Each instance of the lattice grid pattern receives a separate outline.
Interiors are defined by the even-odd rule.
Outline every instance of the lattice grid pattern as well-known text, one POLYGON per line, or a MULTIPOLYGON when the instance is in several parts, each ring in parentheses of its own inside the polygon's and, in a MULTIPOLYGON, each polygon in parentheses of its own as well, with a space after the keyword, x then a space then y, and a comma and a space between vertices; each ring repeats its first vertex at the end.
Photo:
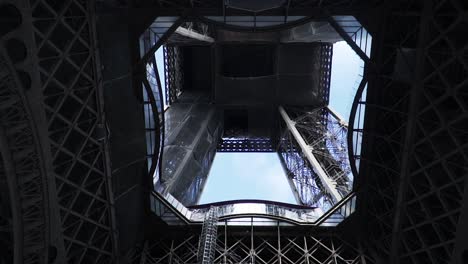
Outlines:
POLYGON ((365 150, 361 166, 365 165, 368 185, 367 198, 367 211, 370 215, 369 245, 383 259, 394 258, 395 263, 449 263, 452 257, 454 243, 466 177, 468 126, 467 90, 468 74, 468 38, 461 33, 468 23, 465 13, 468 7, 460 1, 439 1, 435 3, 423 1, 413 1, 395 5, 387 20, 395 22, 386 24, 383 45, 380 50, 382 68, 376 83, 369 83, 366 115, 370 114, 369 121, 380 124, 366 127, 364 133, 375 151, 365 150), (396 69, 396 65, 402 68, 401 61, 405 62, 410 79, 396 69))
POLYGON ((218 152, 277 152, 271 139, 267 138, 235 138, 237 139, 222 138, 218 144, 217 149, 218 152))
POLYGON ((333 51, 333 44, 322 44, 320 48, 320 65, 319 94, 319 98, 322 98, 324 105, 329 105, 329 96, 331 77, 331 71, 333 51))
POLYGON ((409 164, 408 181, 403 208, 400 230, 403 244, 398 254, 402 263, 450 263, 463 197, 465 182, 468 172, 468 37, 463 33, 468 26, 467 7, 456 1, 439 1, 431 7, 429 23, 425 25, 438 36, 423 42, 425 50, 423 67, 421 92, 417 95, 420 101, 415 111, 415 131, 412 142, 413 150, 409 164))
MULTIPOLYGON (((283 263, 292 264, 315 263, 337 263, 344 264, 373 263, 370 259, 363 254, 357 247, 353 247, 346 243, 335 235, 304 235, 288 236, 286 231, 280 229, 274 230, 264 231, 257 235, 251 235, 257 232, 255 229, 245 230, 244 235, 235 234, 231 235, 229 229, 221 228, 217 241, 216 254, 215 259, 213 263, 247 264, 260 263, 283 263)), ((131 257, 134 263, 149 263, 153 264, 162 263, 184 263, 186 264, 197 263, 196 258, 197 251, 198 235, 188 235, 184 238, 178 238, 172 239, 166 238, 158 241, 148 242, 145 247, 139 254, 135 254, 131 257)))
MULTIPOLYGON (((294 108, 287 108, 288 114, 293 121, 296 128, 307 145, 311 149, 313 154, 326 174, 342 197, 350 193, 353 180, 347 152, 347 126, 330 113, 327 108, 306 109, 294 108)), ((336 201, 331 198, 329 193, 319 178, 316 171, 311 165, 300 147, 298 142, 292 137, 291 132, 283 128, 284 134, 280 141, 279 150, 280 156, 288 174, 292 179, 301 199, 301 202, 308 205, 320 206, 328 210, 336 201)))
POLYGON ((181 48, 174 46, 164 46, 164 59, 165 73, 166 95, 166 106, 174 103, 182 92, 184 79, 183 70, 183 54, 181 48))
POLYGON ((44 106, 47 118, 60 213, 62 223, 66 256, 69 262, 84 263, 112 263, 115 243, 113 231, 110 184, 106 174, 106 160, 102 139, 102 120, 98 90, 99 80, 96 70, 93 16, 94 2, 83 0, 61 1, 31 0, 35 41, 44 98, 44 106))
POLYGON ((292 181, 297 192, 301 203, 307 205, 314 206, 318 206, 322 208, 331 208, 333 204, 333 199, 327 192, 316 173, 313 169, 311 165, 307 160, 307 158, 290 132, 287 130, 280 139, 279 147, 278 151, 280 159, 284 168, 288 178, 292 181))
POLYGON ((202 264, 210 264, 214 262, 215 252, 217 244, 218 218, 218 207, 211 207, 205 216, 203 224, 202 229, 201 235, 199 239, 198 253, 197 260, 202 264))
MULTIPOLYGON (((21 260, 15 257, 15 261, 23 261, 23 263, 36 263, 44 261, 45 257, 47 234, 46 236, 47 225, 45 213, 45 205, 43 185, 43 175, 41 171, 41 163, 37 147, 37 141, 31 117, 24 94, 25 88, 19 83, 19 76, 13 73, 14 69, 10 59, 5 58, 5 49, 0 45, 0 157, 2 161, 1 179, 7 188, 14 200, 10 199, 12 212, 1 212, 2 217, 10 215, 11 219, 0 219, 1 224, 6 224, 15 238, 11 240, 14 244, 7 245, 3 250, 9 252, 8 247, 12 250, 22 252, 22 256, 18 255, 21 260)), ((3 255, 0 259, 7 258, 13 259, 13 256, 3 255)), ((0 235, 7 230, 0 229, 0 235)), ((1 195, 8 195, 6 192, 1 195)))

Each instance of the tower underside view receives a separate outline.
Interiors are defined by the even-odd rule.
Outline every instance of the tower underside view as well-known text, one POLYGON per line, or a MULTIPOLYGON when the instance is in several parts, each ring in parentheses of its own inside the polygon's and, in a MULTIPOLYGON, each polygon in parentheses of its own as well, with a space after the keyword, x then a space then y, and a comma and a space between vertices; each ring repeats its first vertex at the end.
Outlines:
POLYGON ((0 0, 0 263, 302 263, 416 263, 468 263, 468 105, 468 4, 463 0, 422 1, 350 0, 339 1, 293 0, 178 0, 174 1, 152 0, 0 0), (201 205, 199 201, 217 153, 277 153, 297 204, 260 200, 231 200, 201 205), (363 63, 357 86, 349 85, 354 97, 348 120, 340 116, 330 104, 334 43, 344 41, 363 63))

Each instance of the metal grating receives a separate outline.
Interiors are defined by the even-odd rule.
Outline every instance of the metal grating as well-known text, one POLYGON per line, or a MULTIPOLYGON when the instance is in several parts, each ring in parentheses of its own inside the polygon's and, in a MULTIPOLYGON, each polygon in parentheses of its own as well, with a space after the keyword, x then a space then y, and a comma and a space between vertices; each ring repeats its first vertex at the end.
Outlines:
POLYGON ((233 138, 235 139, 227 138, 222 138, 218 144, 217 149, 218 152, 276 152, 276 150, 271 139, 269 138, 233 138))
POLYGON ((421 71, 418 85, 414 94, 419 100, 409 114, 414 116, 414 131, 412 135, 411 155, 409 159, 406 184, 399 192, 405 192, 402 201, 399 226, 393 227, 400 232, 401 237, 395 238, 403 242, 397 253, 401 262, 450 263, 453 250, 467 175, 468 153, 468 71, 468 37, 462 33, 468 25, 467 9, 455 1, 441 1, 435 4, 425 3, 421 15, 421 20, 426 28, 420 35, 421 49, 425 50, 421 55, 421 71), (431 35, 436 33, 437 37, 431 35))
POLYGON ((44 261, 46 257, 47 237, 46 231, 48 227, 45 212, 46 201, 43 186, 44 182, 40 154, 40 149, 35 133, 35 129, 31 119, 31 114, 24 93, 26 87, 20 83, 20 76, 14 70, 11 60, 6 57, 4 48, 0 45, 0 155, 2 168, 0 178, 3 188, 7 187, 7 192, 2 194, 0 209, 11 210, 0 213, 0 239, 2 244, 8 241, 13 242, 3 248, 0 260, 21 261, 25 263, 36 263, 44 261), (2 197, 6 194, 10 197, 2 197), (2 204, 8 201, 10 204, 2 204))
MULTIPOLYGON (((353 247, 334 234, 317 234, 311 235, 306 233, 294 235, 289 235, 289 230, 280 226, 258 231, 253 228, 240 230, 235 227, 224 226, 220 231, 217 237, 216 254, 213 263, 234 264, 269 263, 286 263, 290 264, 311 263, 341 263, 356 264, 365 263, 369 264, 374 263, 360 249, 358 245, 353 247)), ((187 232, 186 236, 174 238, 164 238, 154 241, 148 241, 142 253, 131 255, 132 263, 152 264, 163 263, 177 263, 196 264, 196 260, 198 236, 187 232)))
POLYGON ((309 160, 301 145, 293 135, 293 132, 288 129, 281 122, 283 134, 280 140, 279 149, 280 158, 292 183, 294 188, 298 194, 301 203, 312 206, 318 206, 327 210, 333 206, 337 201, 337 196, 344 197, 350 193, 352 185, 353 179, 349 162, 346 137, 347 133, 347 125, 335 115, 327 108, 306 109, 289 107, 287 110, 287 114, 293 123, 295 127, 321 168, 331 183, 331 188, 336 190, 336 194, 330 193, 330 186, 326 186, 319 174, 321 173, 317 169, 309 160))
POLYGON ((34 33, 41 85, 44 98, 44 106, 47 118, 54 176, 56 181, 60 218, 62 224, 66 257, 69 262, 85 263, 111 263, 115 254, 116 244, 115 240, 111 185, 105 151, 105 131, 98 87, 100 86, 96 63, 94 28, 94 2, 81 0, 62 1, 31 0, 34 33))
POLYGON ((320 68, 319 73, 320 71, 319 88, 319 98, 321 97, 325 106, 329 104, 329 97, 331 77, 331 72, 333 52, 333 44, 322 44, 320 48, 320 68))
POLYGON ((369 215, 369 246, 382 260, 389 259, 393 263, 450 263, 457 256, 452 256, 463 196, 466 175, 468 127, 467 89, 468 77, 468 38, 461 33, 468 24, 466 16, 466 6, 459 1, 439 1, 435 3, 424 1, 412 1, 391 7, 386 19, 394 22, 386 24, 382 30, 383 46, 379 47, 380 70, 377 80, 369 81, 366 102, 366 116, 373 125, 364 126, 364 141, 375 150, 364 149, 360 167, 367 181, 366 208, 369 215))
POLYGON ((166 95, 166 105, 170 105, 175 102, 182 92, 184 79, 183 72, 183 56, 181 48, 174 46, 164 46, 164 59, 165 73, 166 95))

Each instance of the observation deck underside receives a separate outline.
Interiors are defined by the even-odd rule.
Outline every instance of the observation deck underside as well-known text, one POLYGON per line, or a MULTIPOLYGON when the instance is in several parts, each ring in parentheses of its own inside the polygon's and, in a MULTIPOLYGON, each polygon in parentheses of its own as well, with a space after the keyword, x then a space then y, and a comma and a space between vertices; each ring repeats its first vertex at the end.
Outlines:
POLYGON ((261 263, 468 264, 468 35, 467 0, 273 0, 0 0, 0 263, 94 263, 98 264, 237 263, 261 263), (264 201, 228 201, 205 205, 196 205, 216 152, 244 152, 277 152, 300 206, 264 201), (349 120, 342 120, 328 106, 332 44, 343 39, 361 59, 365 66, 356 94, 349 120))

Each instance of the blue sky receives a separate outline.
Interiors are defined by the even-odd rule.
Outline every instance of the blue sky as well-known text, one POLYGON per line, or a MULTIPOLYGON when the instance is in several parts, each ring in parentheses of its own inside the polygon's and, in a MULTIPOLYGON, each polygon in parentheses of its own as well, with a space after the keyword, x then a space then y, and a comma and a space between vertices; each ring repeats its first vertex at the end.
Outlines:
POLYGON ((349 120, 349 115, 354 97, 356 91, 360 81, 359 75, 362 74, 362 61, 356 53, 349 47, 345 41, 341 41, 334 44, 333 52, 330 97, 330 101, 329 106, 340 114, 345 120, 349 120))
MULTIPOLYGON (((278 157, 276 153, 217 153, 211 168, 209 176, 199 202, 201 204, 227 200, 242 199, 262 199, 297 204, 278 157)), ((349 120, 349 114, 354 96, 357 86, 356 82, 362 70, 360 69, 361 61, 354 51, 343 41, 334 44, 332 64, 332 72, 330 98, 330 106, 342 116, 345 120, 349 120)))
POLYGON ((247 199, 258 199, 292 203, 296 202, 288 183, 277 153, 217 153, 213 162, 205 188, 199 202, 201 204, 215 202, 224 200, 247 199))
MULTIPOLYGON (((200 198, 199 204, 238 199, 259 199, 276 201, 290 203, 297 203, 295 199, 277 155, 276 153, 217 153, 213 163, 203 192, 200 198)), ((362 62, 353 50, 343 41, 334 44, 332 64, 331 86, 330 97, 330 107, 340 114, 345 120, 349 120, 349 114, 356 89, 358 88, 359 75, 362 71, 361 67, 362 62)), ((156 59, 162 85, 164 88, 164 70, 163 53, 161 48, 156 53, 156 59)))

